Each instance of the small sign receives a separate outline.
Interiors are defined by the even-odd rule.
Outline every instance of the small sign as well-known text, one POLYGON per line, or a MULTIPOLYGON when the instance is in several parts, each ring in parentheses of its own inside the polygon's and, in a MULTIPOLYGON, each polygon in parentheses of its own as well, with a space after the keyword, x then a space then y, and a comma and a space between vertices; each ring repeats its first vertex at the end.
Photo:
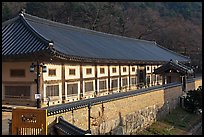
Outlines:
POLYGON ((41 99, 41 94, 35 94, 35 99, 41 99))

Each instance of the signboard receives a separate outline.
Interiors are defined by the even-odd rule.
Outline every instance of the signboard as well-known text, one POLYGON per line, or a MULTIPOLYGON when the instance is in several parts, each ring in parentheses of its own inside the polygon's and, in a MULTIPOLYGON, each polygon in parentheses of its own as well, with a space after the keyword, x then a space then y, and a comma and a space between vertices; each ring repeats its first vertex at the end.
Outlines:
POLYGON ((41 94, 35 94, 35 99, 41 99, 41 94))

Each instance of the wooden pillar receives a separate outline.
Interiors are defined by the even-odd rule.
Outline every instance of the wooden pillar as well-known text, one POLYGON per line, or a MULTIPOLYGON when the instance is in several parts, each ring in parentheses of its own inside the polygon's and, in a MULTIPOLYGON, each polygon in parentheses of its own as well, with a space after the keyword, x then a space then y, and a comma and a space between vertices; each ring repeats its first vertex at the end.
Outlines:
POLYGON ((165 78, 165 74, 162 74, 162 84, 163 86, 166 82, 165 78))
POLYGON ((119 63, 119 89, 121 93, 121 65, 119 63))
POLYGON ((152 87, 153 85, 152 77, 153 77, 152 64, 151 66, 151 70, 150 79, 150 83, 152 87))
POLYGON ((129 91, 131 89, 130 82, 131 81, 130 78, 130 64, 128 68, 129 74, 129 91))
POLYGON ((80 97, 79 95, 80 99, 83 97, 83 75, 82 64, 80 64, 80 97))
POLYGON ((108 93, 110 90, 110 65, 108 65, 108 93))
POLYGON ((61 68, 61 72, 62 86, 62 103, 65 103, 66 96, 65 93, 65 68, 64 64, 62 64, 61 68))
POLYGON ((97 79, 98 76, 97 71, 97 65, 95 65, 95 94, 96 96, 98 92, 97 88, 98 90, 97 79))

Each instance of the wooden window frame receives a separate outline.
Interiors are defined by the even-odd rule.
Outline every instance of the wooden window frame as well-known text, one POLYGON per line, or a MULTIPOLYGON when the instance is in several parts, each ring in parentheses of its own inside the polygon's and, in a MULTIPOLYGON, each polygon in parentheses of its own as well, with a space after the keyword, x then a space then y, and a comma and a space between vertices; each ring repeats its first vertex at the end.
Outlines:
POLYGON ((25 77, 25 69, 10 69, 10 77, 25 77), (20 71, 21 71, 21 72, 20 71), (20 72, 20 73, 19 73, 20 72))
POLYGON ((136 68, 134 67, 132 67, 132 72, 135 72, 136 70, 136 68), (133 71, 133 69, 134 69, 134 70, 133 71))
POLYGON ((118 88, 118 84, 119 80, 117 79, 111 79, 111 89, 115 89, 118 88), (115 87, 113 87, 113 83, 112 85, 113 81, 117 81, 117 86, 115 87))
POLYGON ((100 68, 100 74, 105 74, 105 68, 100 68))
POLYGON ((29 85, 5 85, 4 88, 4 94, 5 98, 22 99, 30 99, 31 95, 31 86, 29 85), (16 88, 19 87, 24 87, 29 88, 29 92, 26 92, 27 95, 24 95, 23 93, 20 95, 12 95, 10 94, 9 96, 8 91, 5 90, 9 90, 7 89, 12 87, 16 87, 11 90, 15 89, 17 91, 13 91, 12 93, 17 94, 23 91, 20 90, 16 88))
POLYGON ((112 73, 117 73, 117 71, 116 67, 112 67, 112 73))
POLYGON ((56 76, 56 69, 48 69, 48 76, 56 76), (54 71, 55 74, 50 74, 51 71, 54 71))
MULTIPOLYGON (((107 81, 105 80, 99 80, 99 91, 102 91, 107 90, 107 81), (101 82, 105 82, 105 88, 101 88, 100 83, 101 82)), ((104 85, 103 84, 103 86, 104 86, 104 85)))
POLYGON ((78 95, 79 85, 78 83, 71 83, 67 83, 67 96, 78 95), (72 92, 72 94, 68 94, 69 88, 68 89, 69 85, 75 85, 76 84, 77 86, 77 93, 72 92))
POLYGON ((75 76, 76 74, 76 69, 72 68, 69 68, 69 75, 71 76, 75 76), (73 72, 72 73, 72 71, 73 71, 73 72))
MULTIPOLYGON (((47 88, 51 86, 58 86, 58 95, 54 95, 48 96, 51 98, 59 98, 60 92, 60 88, 59 84, 55 84, 51 85, 46 85, 46 95, 48 98, 47 91, 48 93, 47 88)), ((54 94, 56 94, 54 90, 54 92, 52 91, 54 94)), ((53 87, 53 88, 54 88, 55 87, 53 87)))
POLYGON ((92 68, 86 68, 86 75, 91 75, 92 73, 92 68))
POLYGON ((123 72, 127 72, 127 68, 125 67, 123 67, 123 72))
POLYGON ((84 91, 85 93, 88 92, 94 91, 94 81, 85 81, 84 84, 84 91), (87 92, 86 88, 87 90, 86 85, 87 83, 92 83, 92 90, 88 90, 87 92))
POLYGON ((122 87, 124 87, 128 86, 128 79, 129 78, 125 77, 123 78, 122 79, 122 87), (124 80, 126 83, 126 85, 124 85, 124 80))

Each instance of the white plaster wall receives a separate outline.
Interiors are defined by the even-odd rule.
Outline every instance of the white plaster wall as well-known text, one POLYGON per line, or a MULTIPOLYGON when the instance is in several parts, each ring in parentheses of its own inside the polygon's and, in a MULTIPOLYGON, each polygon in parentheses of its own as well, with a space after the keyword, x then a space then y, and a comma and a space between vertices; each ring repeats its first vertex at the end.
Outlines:
POLYGON ((65 79, 76 79, 80 78, 80 65, 70 66, 72 65, 65 65, 65 79), (75 75, 69 75, 69 69, 75 69, 75 75))
POLYGON ((151 65, 146 65, 146 73, 151 73, 151 67, 152 69, 151 65), (147 67, 149 67, 149 70, 147 70, 147 67))
POLYGON ((129 66, 121 66, 121 75, 129 75, 129 66), (126 72, 123 72, 123 68, 126 68, 126 72))
POLYGON ((130 74, 132 75, 137 74, 137 66, 130 66, 130 74), (135 67, 135 71, 132 71, 132 68, 135 67))
POLYGON ((110 76, 115 76, 119 75, 119 66, 110 66, 110 76), (114 73, 112 72, 112 68, 113 68, 116 67, 116 73, 114 73))
POLYGON ((49 80, 61 80, 61 73, 62 69, 61 68, 62 66, 61 65, 49 64, 45 64, 46 67, 47 65, 47 72, 45 73, 43 73, 43 77, 44 81, 49 80), (56 69, 56 76, 49 76, 48 73, 49 69, 56 69))
POLYGON ((82 66, 83 78, 86 78, 95 77, 95 66, 82 66), (88 68, 91 68, 92 69, 92 73, 87 75, 86 72, 87 67, 88 68))
POLYGON ((97 76, 99 77, 108 76, 108 66, 97 66, 97 76), (100 74, 100 68, 104 68, 105 72, 104 74, 100 74))

